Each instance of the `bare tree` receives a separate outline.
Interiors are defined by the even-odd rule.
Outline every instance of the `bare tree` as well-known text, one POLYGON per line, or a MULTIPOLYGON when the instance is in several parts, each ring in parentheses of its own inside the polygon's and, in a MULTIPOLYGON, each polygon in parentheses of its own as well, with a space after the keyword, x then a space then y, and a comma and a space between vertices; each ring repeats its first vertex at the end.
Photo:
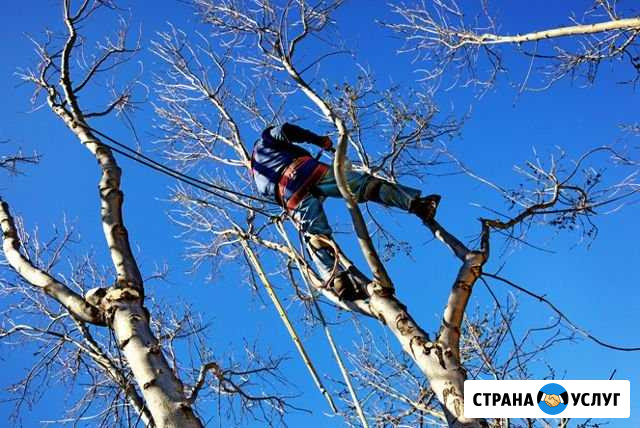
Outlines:
MULTIPOLYGON (((105 287, 110 270, 99 269, 89 257, 78 260, 69 278, 53 274, 63 248, 75 239, 72 231, 65 229, 45 247, 29 235, 3 202, 1 216, 5 257, 15 273, 2 281, 2 294, 20 297, 0 332, 3 340, 18 337, 36 342, 45 355, 14 389, 19 396, 16 412, 36 386, 32 379, 49 377, 54 369, 92 379, 91 388, 68 413, 64 421, 100 420, 104 425, 201 426, 196 401, 216 394, 230 398, 229 417, 237 426, 245 421, 244 413, 270 424, 282 423, 289 406, 279 389, 287 380, 277 376, 281 358, 254 358, 248 368, 236 362, 223 365, 206 343, 202 322, 192 314, 166 314, 163 305, 145 308, 145 281, 136 262, 122 217, 121 172, 113 153, 123 154, 184 183, 174 187, 172 219, 184 228, 188 255, 195 269, 210 262, 214 270, 230 260, 242 264, 252 287, 266 290, 315 383, 333 412, 351 426, 534 426, 534 421, 489 421, 464 418, 463 380, 487 376, 497 379, 529 377, 532 363, 554 344, 583 336, 612 349, 637 352, 638 348, 613 346, 581 329, 550 301, 497 272, 484 271, 496 241, 509 245, 525 243, 529 232, 538 227, 575 231, 587 241, 596 237, 595 216, 618 210, 638 192, 636 153, 609 146, 596 147, 577 157, 560 151, 549 158, 539 154, 518 169, 522 182, 508 187, 481 176, 447 149, 446 139, 457 135, 464 119, 444 115, 433 101, 433 88, 382 87, 368 68, 352 60, 340 64, 350 71, 344 81, 333 81, 324 75, 326 61, 353 54, 341 41, 333 17, 342 0, 309 3, 299 0, 282 3, 265 0, 193 0, 193 4, 206 27, 200 34, 170 26, 158 34, 150 49, 166 66, 154 79, 160 148, 176 167, 171 169, 92 128, 89 119, 112 114, 126 115, 135 105, 136 81, 117 87, 104 108, 81 107, 78 97, 100 74, 126 62, 141 46, 126 44, 126 25, 87 62, 81 52, 88 46, 77 29, 100 9, 115 7, 111 2, 86 0, 73 12, 69 1, 64 1, 66 36, 61 48, 54 37, 36 45, 42 61, 37 70, 23 72, 23 78, 36 85, 36 102, 43 94, 47 105, 95 157, 101 169, 100 192, 102 224, 116 276, 114 285, 105 287), (409 177, 421 179, 429 168, 443 167, 487 185, 504 197, 506 208, 486 207, 487 215, 475 224, 477 235, 467 243, 439 221, 426 221, 427 232, 452 251, 459 262, 441 318, 430 334, 411 317, 421 309, 417 302, 401 302, 378 243, 393 251, 404 246, 373 214, 363 213, 346 185, 344 174, 350 167, 393 182, 409 177), (309 264, 296 226, 276 203, 254 195, 250 170, 251 129, 256 132, 287 117, 292 103, 304 105, 295 110, 328 126, 338 143, 333 168, 352 221, 348 235, 357 240, 372 279, 331 240, 319 240, 337 254, 339 262, 366 283, 368 298, 342 301, 309 264), (320 376, 281 297, 277 283, 288 283, 305 322, 324 331, 341 373, 339 380, 320 376), (517 306, 513 298, 503 305, 491 290, 494 283, 505 284, 547 305, 556 315, 552 323, 532 326, 519 336, 511 330, 517 306), (351 314, 357 321, 349 324, 362 341, 355 351, 345 353, 333 339, 327 307, 351 314), (485 285, 493 299, 490 310, 467 308, 474 286, 485 285), (183 339, 199 354, 198 364, 182 365, 174 342, 183 339), (377 331, 359 326, 360 318, 376 320, 398 343, 388 345, 377 331), (40 323, 20 324, 12 321, 24 310, 38 315, 40 323), (372 147, 371 140, 385 140, 381 148, 372 147), (265 385, 274 385, 278 393, 267 393, 265 385)), ((605 29, 623 35, 630 27, 618 23, 605 29)))
POLYGON ((640 19, 638 11, 616 0, 599 0, 591 2, 591 6, 567 18, 567 25, 514 35, 500 33, 500 20, 494 16, 489 1, 480 1, 473 5, 462 5, 454 0, 438 0, 433 2, 418 1, 398 3, 392 7, 399 18, 399 22, 383 22, 386 26, 402 35, 407 41, 403 51, 414 53, 418 59, 425 61, 426 66, 421 67, 424 79, 466 85, 473 84, 485 88, 493 85, 499 73, 506 71, 505 54, 499 47, 506 44, 529 59, 529 71, 519 84, 520 90, 544 90, 563 77, 582 78, 588 83, 593 82, 601 65, 607 61, 626 64, 622 69, 632 71, 626 79, 629 83, 636 83, 640 74, 640 64, 638 60, 638 38, 640 34, 640 19))
MULTIPOLYGON (((25 79, 34 83, 38 89, 45 92, 48 105, 98 161, 102 175, 100 180, 101 218, 106 239, 117 275, 113 287, 92 289, 84 297, 34 264, 20 252, 20 239, 7 203, 2 203, 3 250, 8 263, 27 282, 61 304, 68 314, 86 329, 86 324, 110 327, 114 333, 118 344, 131 369, 149 413, 157 426, 202 426, 184 396, 184 387, 169 366, 150 328, 150 317, 143 305, 144 293, 143 280, 132 252, 122 214, 123 193, 120 189, 121 172, 110 149, 106 147, 92 134, 86 121, 88 117, 104 114, 122 105, 128 100, 125 94, 119 96, 101 113, 84 112, 79 104, 77 94, 105 67, 112 65, 113 58, 135 52, 138 48, 125 48, 124 29, 117 40, 108 44, 103 54, 89 67, 85 76, 77 83, 72 79, 70 62, 72 56, 82 41, 78 39, 77 24, 97 11, 102 3, 85 1, 74 12, 69 1, 64 1, 64 20, 68 34, 62 50, 50 52, 47 45, 39 45, 42 61, 37 72, 26 74, 25 79), (52 75, 59 76, 59 84, 53 83, 52 75)), ((136 391, 130 388, 138 403, 142 402, 136 391)), ((141 413, 144 406, 138 405, 141 413)))
MULTIPOLYGON (((247 414, 263 420, 282 415, 285 404, 282 395, 266 394, 261 384, 256 389, 254 379, 265 379, 276 372, 282 359, 269 356, 262 360, 255 349, 246 349, 252 357, 249 367, 239 361, 218 362, 204 339, 205 325, 187 310, 182 315, 154 306, 155 316, 144 303, 153 301, 145 294, 144 281, 160 277, 162 273, 144 279, 132 250, 122 211, 123 193, 120 187, 122 172, 114 156, 114 150, 91 128, 90 119, 115 113, 124 114, 136 104, 136 78, 121 86, 112 85, 102 96, 113 96, 102 109, 80 104, 79 93, 104 86, 97 83, 100 77, 124 64, 140 50, 139 41, 129 45, 127 23, 121 20, 116 35, 98 43, 93 55, 87 38, 79 33, 80 28, 101 12, 118 9, 113 2, 85 0, 76 4, 66 0, 61 2, 66 33, 61 39, 49 31, 44 42, 34 41, 40 62, 36 68, 22 71, 21 78, 35 86, 34 103, 44 102, 97 161, 101 174, 99 182, 100 218, 113 269, 101 269, 89 254, 72 262, 68 274, 54 273, 67 247, 77 240, 76 232, 67 224, 43 242, 38 233, 28 234, 21 220, 12 216, 7 202, 2 200, 0 206, 3 251, 7 267, 0 282, 0 292, 10 302, 3 312, 0 337, 6 345, 29 343, 41 354, 25 377, 9 388, 16 395, 13 419, 17 420, 25 403, 37 400, 50 378, 56 378, 72 388, 87 379, 89 387, 78 393, 75 405, 65 410, 64 416, 52 422, 65 424, 87 422, 108 426, 198 427, 204 425, 194 410, 197 398, 209 395, 211 390, 234 401, 228 408, 241 421, 247 414), (200 356, 201 367, 183 366, 179 361, 175 344, 187 339, 200 356)), ((0 167, 15 173, 18 162, 36 162, 37 157, 18 154, 1 158, 0 167)), ((281 384, 286 384, 285 379, 272 379, 281 384)))
MULTIPOLYGON (((346 52, 333 25, 332 13, 343 4, 339 1, 323 1, 313 5, 301 0, 282 5, 264 0, 247 2, 198 0, 194 2, 210 33, 196 38, 174 28, 160 34, 153 51, 168 64, 168 72, 157 81, 164 102, 157 107, 167 155, 185 170, 195 170, 199 164, 219 164, 218 172, 201 178, 228 190, 224 201, 215 192, 177 188, 173 199, 184 207, 174 217, 190 235, 190 251, 195 263, 252 254, 252 245, 279 256, 273 273, 283 272, 303 301, 312 301, 318 292, 342 309, 376 318, 390 330, 427 380, 431 397, 425 405, 426 394, 406 401, 413 403, 410 412, 428 410, 430 416, 454 426, 480 426, 488 423, 463 417, 462 389, 466 376, 461 341, 467 304, 476 281, 483 276, 483 268, 489 257, 492 232, 519 241, 534 223, 573 228, 577 223, 590 224, 595 208, 612 204, 635 194, 634 180, 604 184, 602 177, 583 165, 597 153, 608 153, 610 163, 624 165, 634 171, 636 165, 610 147, 597 148, 575 161, 565 158, 545 164, 539 159, 527 163, 522 171, 529 185, 513 192, 478 176, 434 142, 437 138, 455 135, 461 122, 440 116, 427 91, 407 95, 396 88, 379 89, 371 72, 355 63, 351 66, 360 73, 353 81, 331 82, 321 77, 321 62, 346 52), (346 185, 344 175, 346 167, 362 170, 392 181, 407 175, 418 175, 428 166, 444 160, 501 192, 517 212, 497 219, 481 219, 475 244, 469 247, 436 220, 426 222, 430 232, 453 252, 461 264, 450 293, 437 334, 433 337, 414 321, 407 308, 396 296, 394 285, 375 246, 367 222, 346 185), (358 273, 367 284, 368 300, 342 301, 315 275, 302 252, 294 245, 296 232, 287 228, 277 208, 271 210, 268 202, 251 196, 247 139, 238 124, 251 123, 256 131, 281 119, 289 98, 302 96, 308 100, 304 107, 333 130, 338 143, 333 168, 364 257, 374 279, 368 279, 333 243, 328 241, 344 266, 358 273), (367 150, 367 140, 381 134, 388 139, 387 152, 376 156, 367 150), (305 295, 298 283, 301 279, 312 287, 305 295), (347 159, 348 148, 356 156, 352 165, 347 159), (432 410, 437 399, 443 410, 432 410), (313 69, 317 76, 305 78, 313 69), (304 51, 305 42, 314 46, 304 51), (291 272, 296 268, 299 279, 291 272)), ((358 398, 349 391, 348 402, 356 416, 358 398)), ((514 342, 516 356, 529 355, 514 342)), ((498 364, 491 358, 491 367, 498 364)))

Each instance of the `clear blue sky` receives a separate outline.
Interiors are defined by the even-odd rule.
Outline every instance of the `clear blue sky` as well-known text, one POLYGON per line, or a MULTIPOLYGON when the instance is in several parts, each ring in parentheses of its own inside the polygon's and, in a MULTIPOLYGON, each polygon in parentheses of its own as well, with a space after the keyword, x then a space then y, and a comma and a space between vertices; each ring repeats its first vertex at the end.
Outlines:
MULTIPOLYGON (((98 216, 97 167, 91 156, 46 108, 29 114, 30 87, 21 84, 15 74, 16 68, 34 65, 33 47, 24 33, 40 37, 45 26, 59 28, 60 8, 56 0, 6 2, 0 29, 0 83, 4 100, 0 104, 0 139, 8 139, 27 152, 37 150, 43 157, 40 166, 26 168, 26 175, 1 179, 0 191, 15 213, 24 216, 27 227, 39 226, 45 234, 66 215, 82 234, 82 246, 75 249, 93 249, 100 260, 108 261, 98 216)), ((144 274, 151 274, 156 264, 169 263, 172 281, 148 283, 148 292, 178 306, 187 303, 213 323, 212 344, 219 353, 242 349, 241 337, 256 341, 260 347, 291 356, 283 370, 305 394, 297 404, 313 410, 313 415, 297 414, 290 419, 291 426, 338 427, 341 422, 323 416, 324 404, 313 387, 272 307, 254 296, 236 268, 223 269, 213 281, 206 282, 206 269, 188 276, 183 243, 175 237, 181 230, 169 221, 166 214, 172 207, 164 201, 173 182, 122 159, 125 219, 144 274)), ((605 64, 595 85, 587 88, 565 81, 544 92, 517 97, 505 78, 480 100, 473 100, 473 110, 460 138, 452 143, 452 150, 478 173, 508 186, 517 179, 510 166, 531 158, 532 147, 546 154, 557 144, 576 156, 589 147, 612 143, 622 137, 618 125, 638 121, 639 95, 629 86, 617 84, 624 72, 605 64)), ((503 273, 514 281, 550 298, 577 324, 612 343, 629 346, 640 344, 637 326, 640 297, 637 263, 640 255, 637 205, 631 205, 620 213, 596 219, 600 234, 591 246, 576 245, 576 235, 533 234, 533 242, 555 253, 535 251, 526 247, 501 258, 499 248, 484 270, 493 272, 506 261, 503 273)), ((413 246, 412 258, 398 256, 388 265, 400 296, 418 322, 430 333, 436 329, 458 264, 444 247, 433 240, 416 220, 398 213, 380 217, 413 246), (417 281, 413 273, 419 271, 424 281, 417 281)), ((359 62, 369 65, 383 84, 391 81, 412 84, 418 76, 412 70, 411 57, 395 55, 398 42, 373 22, 388 15, 383 2, 350 1, 337 16, 338 24, 348 46, 357 50, 359 62)), ((632 381, 632 420, 611 422, 612 428, 640 425, 640 409, 635 388, 640 381, 638 353, 614 352, 584 340, 559 345, 545 355, 562 377, 573 379, 605 379, 616 368, 616 378, 632 381)), ((473 201, 502 209, 496 196, 478 183, 462 177, 436 177, 416 186, 445 195, 438 218, 457 235, 468 239, 478 233, 477 217, 487 214, 470 205, 473 201)), ((566 23, 568 12, 584 10, 589 1, 537 2, 499 2, 504 32, 522 32, 566 23)), ((133 27, 140 26, 145 44, 170 22, 187 28, 196 20, 181 2, 165 0, 151 3, 127 2, 122 5, 131 8, 133 27)), ((25 426, 36 426, 38 421, 59 416, 66 403, 55 387, 24 416, 25 426)), ((553 315, 546 307, 520 295, 520 313, 515 326, 517 333, 542 324, 553 315)), ((2 387, 20 378, 29 361, 13 348, 1 347, 0 356, 5 365, 2 387)), ((324 373, 338 377, 319 331, 308 332, 309 349, 324 373)), ((468 107, 469 93, 461 89, 437 95, 445 113, 462 114, 468 107)), ((153 132, 151 105, 145 105, 133 118, 143 141, 153 132)), ((340 224, 340 230, 347 230, 347 212, 339 201, 327 203, 330 219, 340 224)), ((479 283, 468 308, 488 309, 493 303, 479 283)), ((344 348, 351 347, 350 323, 333 330, 344 348)), ((147 76, 158 68, 158 63, 146 49, 140 56, 147 76)), ((131 139, 125 126, 110 123, 108 131, 118 138, 131 139)), ((524 65, 515 60, 507 63, 514 81, 525 71, 524 65)), ((358 250, 348 237, 340 235, 341 244, 357 259, 358 250)), ((349 70, 331 69, 326 74, 334 79, 353 75, 349 70)), ((497 284, 493 287, 503 301, 509 290, 497 284)), ((112 16, 101 15, 103 28, 113 24, 112 16)), ((300 314, 298 303, 293 302, 292 313, 300 314)), ((245 134, 250 141, 257 137, 245 129, 245 134)), ((382 335, 372 322, 366 324, 382 335)), ((290 290, 281 280, 282 290, 290 290)), ((0 404, 3 414, 8 405, 0 404)), ((2 390, 0 400, 8 396, 2 390)))

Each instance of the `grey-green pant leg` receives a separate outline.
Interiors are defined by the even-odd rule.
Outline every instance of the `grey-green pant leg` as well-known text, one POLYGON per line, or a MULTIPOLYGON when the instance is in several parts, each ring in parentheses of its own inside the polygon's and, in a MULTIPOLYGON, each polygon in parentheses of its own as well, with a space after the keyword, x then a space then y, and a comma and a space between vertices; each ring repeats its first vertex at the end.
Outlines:
POLYGON ((325 280, 329 278, 334 267, 335 261, 332 250, 327 248, 314 248, 309 242, 309 238, 314 235, 323 235, 331 237, 332 231, 325 214, 321 200, 310 193, 302 200, 298 206, 291 214, 295 221, 299 224, 304 236, 305 242, 312 259, 317 268, 322 279, 325 280))
MULTIPOLYGON (((421 191, 410 187, 381 180, 363 172, 349 171, 346 175, 347 182, 351 191, 354 195, 359 203, 368 201, 367 194, 367 188, 373 181, 378 181, 380 185, 378 192, 379 202, 386 206, 396 207, 408 211, 412 200, 420 196, 421 191)), ((328 197, 341 197, 332 168, 330 169, 320 182, 316 183, 316 188, 324 195, 328 197)))
MULTIPOLYGON (((324 279, 328 279, 333 269, 335 261, 332 250, 324 248, 315 248, 308 243, 308 239, 310 235, 322 234, 330 237, 332 232, 323 209, 322 202, 315 194, 308 194, 291 214, 299 224, 307 240, 307 247, 313 260, 317 267, 320 275, 324 279)), ((378 194, 379 201, 384 205, 398 208, 408 211, 412 200, 421 195, 420 191, 409 187, 384 181, 379 183, 378 194)), ((346 178, 350 189, 359 203, 368 201, 367 188, 376 178, 366 173, 349 171, 346 178)), ((332 170, 329 170, 325 176, 317 183, 312 193, 319 193, 323 196, 330 197, 343 197, 340 193, 332 170)))

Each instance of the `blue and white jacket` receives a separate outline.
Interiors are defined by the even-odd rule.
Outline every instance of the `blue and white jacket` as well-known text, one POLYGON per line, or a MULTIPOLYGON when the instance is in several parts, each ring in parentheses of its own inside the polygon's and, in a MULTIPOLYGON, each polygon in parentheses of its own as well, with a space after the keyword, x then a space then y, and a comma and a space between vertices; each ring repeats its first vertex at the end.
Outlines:
POLYGON ((251 160, 254 181, 258 190, 263 196, 272 198, 290 210, 295 209, 301 200, 308 194, 310 189, 322 178, 328 169, 328 165, 324 164, 313 158, 309 152, 295 143, 306 142, 320 146, 325 138, 305 129, 285 122, 284 125, 266 128, 262 134, 262 138, 254 147, 251 160))

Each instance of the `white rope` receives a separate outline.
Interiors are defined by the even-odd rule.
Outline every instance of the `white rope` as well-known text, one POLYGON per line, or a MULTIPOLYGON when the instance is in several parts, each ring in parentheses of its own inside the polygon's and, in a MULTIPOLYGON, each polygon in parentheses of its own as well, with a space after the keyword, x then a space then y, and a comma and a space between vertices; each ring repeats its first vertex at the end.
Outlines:
MULTIPOLYGON (((301 275, 306 285, 319 318, 331 349, 344 380, 347 385, 350 394, 355 408, 364 428, 369 428, 369 426, 360 403, 348 372, 345 366, 331 332, 321 309, 316 299, 314 291, 310 285, 305 275, 301 275)), ((275 224, 278 231, 284 238, 291 251, 295 253, 295 249, 291 243, 281 222, 276 222, 275 224)), ((299 262, 296 257, 295 261, 300 272, 304 272, 299 262)), ((335 254, 336 261, 340 255, 335 254)))

